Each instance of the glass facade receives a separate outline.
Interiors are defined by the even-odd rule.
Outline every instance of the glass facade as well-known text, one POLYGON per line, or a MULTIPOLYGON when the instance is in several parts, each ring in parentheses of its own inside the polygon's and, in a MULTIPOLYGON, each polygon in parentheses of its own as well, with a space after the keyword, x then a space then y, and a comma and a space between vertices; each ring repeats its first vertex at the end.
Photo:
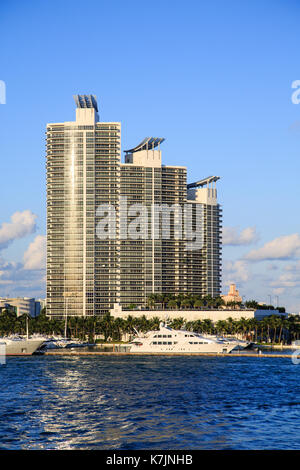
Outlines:
POLYGON ((97 238, 95 228, 99 220, 96 215, 97 207, 102 204, 117 204, 118 199, 120 152, 120 123, 96 123, 92 125, 80 125, 76 123, 51 124, 47 125, 47 313, 52 316, 72 315, 79 316, 101 314, 118 301, 119 282, 118 278, 117 241, 104 241, 97 238))

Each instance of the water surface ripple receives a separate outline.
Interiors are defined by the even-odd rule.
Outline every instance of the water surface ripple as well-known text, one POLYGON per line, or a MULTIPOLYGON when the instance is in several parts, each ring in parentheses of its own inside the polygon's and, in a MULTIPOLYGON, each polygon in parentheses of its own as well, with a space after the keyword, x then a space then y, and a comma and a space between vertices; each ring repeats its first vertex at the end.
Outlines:
POLYGON ((234 449, 300 449, 300 389, 299 380, 300 366, 292 364, 291 359, 279 358, 218 357, 83 357, 34 356, 26 358, 8 358, 5 366, 0 366, 0 449, 234 449))

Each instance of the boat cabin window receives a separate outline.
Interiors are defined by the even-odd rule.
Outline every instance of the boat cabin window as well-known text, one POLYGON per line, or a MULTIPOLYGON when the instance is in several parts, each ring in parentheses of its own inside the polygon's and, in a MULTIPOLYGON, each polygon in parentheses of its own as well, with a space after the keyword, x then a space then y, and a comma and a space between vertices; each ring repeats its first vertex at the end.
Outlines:
MULTIPOLYGON (((170 341, 166 342, 168 341, 153 341, 152 344, 155 345, 172 345, 173 343, 170 341)), ((178 344, 175 342, 174 342, 174 344, 178 344)))

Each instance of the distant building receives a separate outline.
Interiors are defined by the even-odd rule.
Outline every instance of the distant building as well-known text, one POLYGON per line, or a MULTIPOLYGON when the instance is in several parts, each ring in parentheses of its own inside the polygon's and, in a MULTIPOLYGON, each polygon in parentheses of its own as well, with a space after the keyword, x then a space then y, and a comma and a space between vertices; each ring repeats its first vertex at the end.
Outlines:
POLYGON ((40 307, 36 305, 36 302, 34 298, 29 298, 23 297, 25 298, 0 298, 0 308, 2 303, 5 304, 9 305, 15 308, 16 313, 18 317, 23 315, 25 314, 30 316, 33 317, 37 316, 40 312, 40 307))
POLYGON ((230 286, 228 294, 226 295, 221 296, 225 303, 226 304, 230 303, 231 302, 242 302, 242 298, 239 294, 239 292, 236 288, 236 286, 233 282, 230 286))
POLYGON ((0 300, 0 314, 2 314, 5 310, 5 312, 16 313, 17 313, 17 311, 16 307, 15 307, 10 304, 5 300, 0 300))
POLYGON ((36 302, 36 316, 40 314, 42 310, 46 307, 46 299, 36 299, 35 304, 36 302))

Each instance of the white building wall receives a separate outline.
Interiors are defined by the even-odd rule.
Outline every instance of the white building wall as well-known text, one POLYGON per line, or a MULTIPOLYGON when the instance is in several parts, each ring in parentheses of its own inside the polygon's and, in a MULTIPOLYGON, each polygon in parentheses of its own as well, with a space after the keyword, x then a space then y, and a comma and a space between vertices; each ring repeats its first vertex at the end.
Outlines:
POLYGON ((231 317, 234 320, 238 320, 242 318, 248 319, 255 318, 259 320, 267 316, 274 315, 288 315, 286 314, 280 314, 278 310, 257 310, 253 309, 235 310, 161 310, 122 310, 121 306, 117 305, 109 311, 113 317, 126 319, 129 315, 135 317, 140 317, 144 316, 149 319, 156 317, 163 321, 167 319, 172 320, 176 318, 183 318, 187 321, 192 321, 208 319, 215 323, 220 320, 226 320, 231 317))

